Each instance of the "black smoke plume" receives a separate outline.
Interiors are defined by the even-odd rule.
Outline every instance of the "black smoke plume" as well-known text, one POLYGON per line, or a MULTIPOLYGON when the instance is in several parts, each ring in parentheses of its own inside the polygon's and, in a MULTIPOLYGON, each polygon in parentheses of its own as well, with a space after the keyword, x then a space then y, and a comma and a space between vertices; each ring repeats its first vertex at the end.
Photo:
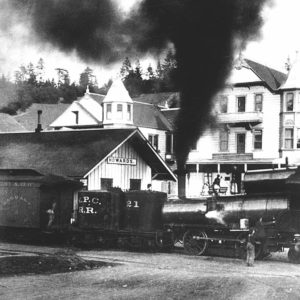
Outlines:
POLYGON ((27 17, 38 40, 52 45, 66 52, 75 51, 85 61, 94 61, 109 63, 134 53, 159 52, 164 49, 170 42, 174 44, 178 66, 178 80, 181 93, 181 108, 177 122, 176 141, 175 149, 179 170, 183 168, 192 144, 196 141, 211 122, 211 110, 214 96, 224 86, 224 82, 232 66, 235 49, 242 49, 248 40, 256 38, 262 25, 261 10, 268 0, 144 0, 129 18, 122 17, 115 7, 114 2, 107 0, 11 0, 11 4, 15 9, 24 12, 17 15, 27 17))
POLYGON ((182 171, 191 147, 203 132, 211 123, 213 118, 211 111, 214 96, 222 88, 232 66, 235 50, 242 50, 248 40, 257 38, 262 22, 261 11, 265 3, 270 1, 254 0, 159 0, 148 0, 143 2, 139 14, 140 24, 144 21, 147 25, 146 32, 139 41, 139 46, 144 50, 163 47, 166 41, 170 41, 174 44, 178 66, 179 76, 178 80, 181 93, 181 109, 177 121, 177 129, 175 137, 175 149, 179 171, 182 171))

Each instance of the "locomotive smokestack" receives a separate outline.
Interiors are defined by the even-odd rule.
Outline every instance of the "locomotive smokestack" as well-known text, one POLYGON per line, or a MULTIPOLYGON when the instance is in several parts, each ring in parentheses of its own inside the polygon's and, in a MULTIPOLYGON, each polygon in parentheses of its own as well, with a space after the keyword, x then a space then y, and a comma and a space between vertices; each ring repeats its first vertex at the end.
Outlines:
POLYGON ((37 112, 38 118, 37 122, 37 126, 35 130, 36 133, 38 133, 42 131, 41 118, 42 110, 38 110, 37 112))
POLYGON ((178 194, 179 198, 184 198, 186 195, 186 181, 185 174, 178 174, 178 194))

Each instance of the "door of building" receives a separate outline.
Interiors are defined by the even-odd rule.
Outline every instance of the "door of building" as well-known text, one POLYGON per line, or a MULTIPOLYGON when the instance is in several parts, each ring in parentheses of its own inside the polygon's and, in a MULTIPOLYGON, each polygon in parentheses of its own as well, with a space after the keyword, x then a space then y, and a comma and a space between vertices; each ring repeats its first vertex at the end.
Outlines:
POLYGON ((245 135, 244 133, 241 133, 237 134, 237 153, 245 153, 245 135))

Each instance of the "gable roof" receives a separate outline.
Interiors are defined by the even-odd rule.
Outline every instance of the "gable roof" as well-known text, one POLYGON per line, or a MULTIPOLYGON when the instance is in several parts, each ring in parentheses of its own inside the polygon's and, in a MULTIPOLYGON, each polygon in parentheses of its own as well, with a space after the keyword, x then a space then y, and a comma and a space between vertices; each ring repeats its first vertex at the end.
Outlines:
POLYGON ((70 104, 45 104, 33 103, 24 113, 14 116, 14 119, 20 124, 28 131, 34 131, 37 126, 37 112, 38 110, 42 110, 41 121, 42 129, 45 129, 56 119, 68 108, 70 104))
POLYGON ((23 132, 27 130, 20 124, 11 116, 7 114, 3 113, 0 113, 0 132, 23 132))
POLYGON ((176 124, 176 120, 180 110, 179 108, 175 108, 171 109, 162 109, 161 111, 162 113, 166 118, 172 126, 173 129, 175 129, 176 124))
POLYGON ((261 80, 265 82, 268 87, 273 91, 277 90, 285 81, 287 77, 287 75, 281 72, 268 67, 248 59, 244 59, 244 60, 252 70, 261 80))
POLYGON ((172 101, 174 101, 174 103, 177 103, 177 108, 179 105, 180 97, 180 93, 178 92, 166 92, 164 93, 156 93, 146 94, 142 94, 138 97, 133 98, 134 101, 157 105, 162 107, 166 107, 166 103, 168 104, 172 101))
POLYGON ((290 72, 289 70, 288 76, 286 80, 282 86, 281 85, 280 89, 300 89, 300 61, 298 58, 291 67, 290 72))
POLYGON ((60 176, 76 177, 81 178, 100 162, 115 149, 127 140, 132 142, 132 145, 149 165, 155 173, 162 173, 176 180, 176 178, 160 157, 146 141, 145 137, 136 129, 98 129, 96 130, 53 131, 48 131, 37 133, 25 132, 27 133, 20 133, 0 134, 0 169, 32 169, 42 174, 54 174, 60 176))
POLYGON ((161 112, 156 106, 149 104, 134 101, 133 104, 133 122, 134 126, 140 127, 144 127, 162 130, 169 131, 167 130, 172 130, 172 126, 161 112))
MULTIPOLYGON (((105 95, 93 93, 89 93, 88 95, 99 104, 102 105, 102 103, 105 97, 105 95)), ((80 100, 81 99, 77 100, 80 101, 80 100)))

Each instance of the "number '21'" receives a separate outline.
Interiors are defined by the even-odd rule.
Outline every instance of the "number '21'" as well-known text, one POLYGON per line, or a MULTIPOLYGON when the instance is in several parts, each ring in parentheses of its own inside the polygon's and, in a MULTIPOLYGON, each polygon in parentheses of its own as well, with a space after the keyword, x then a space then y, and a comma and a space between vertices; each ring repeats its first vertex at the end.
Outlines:
POLYGON ((138 201, 134 201, 128 200, 126 206, 128 208, 133 208, 131 207, 135 208, 139 208, 139 204, 138 201))

